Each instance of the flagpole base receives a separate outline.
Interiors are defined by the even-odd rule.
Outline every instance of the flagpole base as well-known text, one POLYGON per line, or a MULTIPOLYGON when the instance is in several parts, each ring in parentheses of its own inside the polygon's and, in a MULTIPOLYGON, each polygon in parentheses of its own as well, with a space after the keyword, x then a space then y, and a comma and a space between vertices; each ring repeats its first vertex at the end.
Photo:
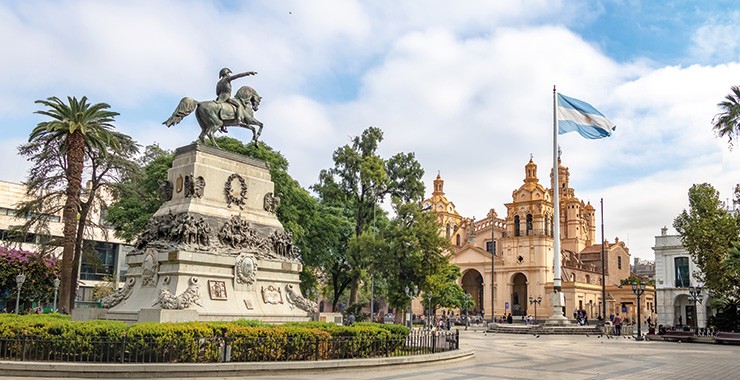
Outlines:
POLYGON ((551 294, 552 315, 543 323, 547 326, 566 326, 571 325, 571 322, 565 317, 563 313, 564 299, 564 295, 560 290, 556 290, 551 294))

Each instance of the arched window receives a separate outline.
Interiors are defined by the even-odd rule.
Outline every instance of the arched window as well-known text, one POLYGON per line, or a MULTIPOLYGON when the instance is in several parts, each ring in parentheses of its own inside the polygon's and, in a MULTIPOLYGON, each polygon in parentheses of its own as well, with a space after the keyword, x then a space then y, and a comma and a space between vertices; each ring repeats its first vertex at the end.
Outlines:
POLYGON ((545 236, 549 236, 549 216, 545 216, 544 224, 544 228, 545 236))
POLYGON ((590 279, 590 275, 586 275, 585 277, 585 281, 588 285, 589 284, 591 283, 590 279))
POLYGON ((520 218, 517 214, 514 218, 514 236, 520 236, 520 218))
POLYGON ((527 214, 526 219, 526 235, 531 235, 533 230, 533 219, 532 214, 527 214))
POLYGON ((451 234, 451 225, 448 223, 447 222, 446 229, 446 237, 449 238, 450 238, 451 234))
POLYGON ((459 234, 457 234, 456 237, 456 243, 454 243, 458 246, 460 246, 460 241, 461 239, 459 234))

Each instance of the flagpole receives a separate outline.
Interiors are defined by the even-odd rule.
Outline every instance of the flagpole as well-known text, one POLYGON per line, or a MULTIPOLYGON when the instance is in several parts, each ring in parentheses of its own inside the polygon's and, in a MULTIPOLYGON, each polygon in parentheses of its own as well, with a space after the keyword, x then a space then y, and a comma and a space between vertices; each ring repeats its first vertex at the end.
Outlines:
POLYGON ((605 248, 604 225, 604 219, 603 198, 601 198, 601 257, 602 291, 602 319, 598 324, 603 326, 606 319, 606 301, 605 278, 605 248))
POLYGON ((558 131, 557 106, 557 93, 556 86, 553 86, 553 186, 554 219, 553 234, 553 238, 554 244, 553 251, 553 293, 551 297, 552 314, 546 323, 549 325, 561 325, 569 323, 563 313, 564 301, 561 285, 561 277, 560 218, 559 185, 559 174, 558 145, 557 141, 558 131))

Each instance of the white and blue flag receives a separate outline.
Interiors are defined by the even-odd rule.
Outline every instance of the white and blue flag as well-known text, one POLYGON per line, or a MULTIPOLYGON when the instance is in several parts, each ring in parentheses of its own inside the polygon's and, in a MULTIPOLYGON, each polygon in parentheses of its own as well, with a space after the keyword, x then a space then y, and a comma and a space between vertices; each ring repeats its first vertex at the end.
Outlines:
POLYGON ((576 131, 582 136, 589 139, 597 139, 611 136, 612 132, 615 128, 614 124, 609 121, 605 116, 589 104, 583 101, 565 96, 558 92, 557 97, 558 133, 561 134, 576 131))

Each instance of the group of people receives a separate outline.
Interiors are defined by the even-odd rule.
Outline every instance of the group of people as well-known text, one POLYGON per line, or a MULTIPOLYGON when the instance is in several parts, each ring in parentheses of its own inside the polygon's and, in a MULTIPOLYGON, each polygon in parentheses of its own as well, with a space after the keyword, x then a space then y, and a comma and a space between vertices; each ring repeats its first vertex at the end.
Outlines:
POLYGON ((574 318, 579 325, 589 325, 588 318, 588 316, 585 310, 576 308, 575 310, 574 308, 573 314, 574 318))

